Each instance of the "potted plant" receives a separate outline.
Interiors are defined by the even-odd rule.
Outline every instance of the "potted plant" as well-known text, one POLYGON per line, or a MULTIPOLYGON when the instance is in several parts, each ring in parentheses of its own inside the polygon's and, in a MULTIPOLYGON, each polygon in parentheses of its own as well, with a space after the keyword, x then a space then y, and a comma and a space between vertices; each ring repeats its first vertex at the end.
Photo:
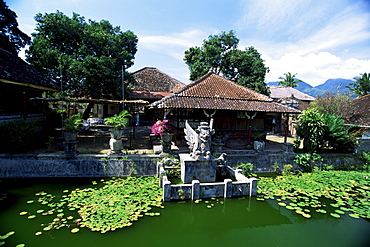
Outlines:
POLYGON ((123 110, 119 115, 115 114, 114 116, 106 118, 105 121, 105 125, 110 125, 114 127, 110 130, 110 132, 111 138, 109 144, 110 142, 110 147, 113 153, 118 153, 121 151, 122 147, 122 142, 120 138, 121 138, 123 128, 128 126, 129 122, 129 118, 133 116, 126 110, 123 110))
POLYGON ((254 149, 257 151, 263 151, 265 147, 265 143, 262 139, 262 137, 266 134, 262 132, 256 132, 256 133, 251 136, 255 139, 253 140, 255 140, 253 144, 254 144, 254 149))
POLYGON ((69 142, 70 141, 76 141, 77 139, 77 135, 80 129, 82 123, 82 119, 80 114, 75 114, 71 116, 63 121, 63 128, 65 141, 69 142))
POLYGON ((170 122, 170 121, 166 119, 164 120, 159 120, 152 126, 151 130, 154 135, 161 137, 162 141, 164 142, 168 142, 172 141, 173 134, 172 132, 173 126, 170 122))
POLYGON ((170 152, 171 148, 171 142, 174 134, 172 132, 173 126, 169 120, 165 119, 166 120, 159 120, 152 126, 151 130, 153 134, 161 138, 162 150, 162 152, 166 153, 170 152))

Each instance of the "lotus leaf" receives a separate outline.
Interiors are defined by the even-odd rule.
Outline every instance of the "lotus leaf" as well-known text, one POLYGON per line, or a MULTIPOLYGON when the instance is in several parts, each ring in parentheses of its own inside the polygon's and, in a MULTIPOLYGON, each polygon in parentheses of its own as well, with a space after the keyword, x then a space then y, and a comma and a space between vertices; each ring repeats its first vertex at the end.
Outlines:
POLYGON ((340 218, 340 215, 335 213, 330 213, 331 216, 335 218, 340 218))

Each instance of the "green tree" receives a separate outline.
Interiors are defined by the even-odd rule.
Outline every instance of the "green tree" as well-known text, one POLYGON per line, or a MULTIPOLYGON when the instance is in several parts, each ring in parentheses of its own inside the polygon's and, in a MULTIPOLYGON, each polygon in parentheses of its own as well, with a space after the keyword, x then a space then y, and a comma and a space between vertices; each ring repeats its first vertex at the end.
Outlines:
POLYGON ((291 88, 297 87, 299 82, 304 82, 301 80, 299 80, 294 77, 298 74, 291 74, 289 71, 288 73, 284 73, 284 77, 282 76, 279 77, 280 80, 282 80, 278 82, 278 86, 279 85, 286 87, 293 87, 291 88))
MULTIPOLYGON (((70 18, 59 11, 55 13, 45 14, 37 14, 35 18, 37 23, 36 32, 32 34, 33 41, 26 55, 27 61, 36 68, 42 71, 60 85, 69 96, 114 99, 122 99, 122 68, 126 69, 132 66, 137 47, 138 37, 131 31, 122 32, 119 27, 113 27, 108 21, 104 20, 98 22, 91 20, 85 21, 85 18, 76 13, 70 18)), ((124 78, 127 79, 127 73, 124 78)))
POLYGON ((8 51, 14 54, 18 54, 21 48, 23 48, 30 43, 31 39, 28 35, 22 32, 18 27, 17 16, 15 12, 9 9, 5 2, 2 0, 0 0, 0 48, 8 51))
POLYGON ((320 113, 325 114, 330 114, 341 117, 343 119, 347 118, 347 117, 352 115, 354 109, 353 106, 350 95, 327 93, 325 93, 325 94, 321 96, 316 98, 316 100, 311 103, 309 107, 317 109, 320 113))
POLYGON ((332 114, 324 114, 320 113, 316 108, 310 108, 304 111, 298 118, 296 127, 297 135, 301 138, 303 138, 303 148, 305 152, 313 153, 324 147, 330 147, 337 151, 342 152, 352 152, 356 144, 351 136, 350 129, 344 126, 344 120, 339 117, 332 114))
POLYGON ((370 94, 370 73, 363 73, 365 74, 361 74, 360 73, 361 77, 355 77, 353 78, 357 81, 353 82, 349 83, 350 84, 346 87, 355 93, 357 95, 362 96, 370 94))
POLYGON ((238 49, 239 40, 232 31, 227 32, 222 32, 217 35, 210 35, 207 40, 204 40, 202 47, 192 47, 185 51, 185 56, 184 61, 189 66, 190 72, 190 80, 196 80, 210 71, 223 76, 228 79, 232 80, 244 86, 264 94, 269 95, 269 91, 264 80, 266 73, 270 70, 264 65, 264 61, 260 58, 262 57, 254 47, 249 47, 243 51, 238 49))
POLYGON ((316 151, 319 147, 323 137, 325 125, 324 120, 323 114, 319 113, 316 109, 309 109, 304 110, 302 114, 298 118, 296 129, 297 135, 301 138, 303 138, 303 150, 307 152, 312 153, 316 151))

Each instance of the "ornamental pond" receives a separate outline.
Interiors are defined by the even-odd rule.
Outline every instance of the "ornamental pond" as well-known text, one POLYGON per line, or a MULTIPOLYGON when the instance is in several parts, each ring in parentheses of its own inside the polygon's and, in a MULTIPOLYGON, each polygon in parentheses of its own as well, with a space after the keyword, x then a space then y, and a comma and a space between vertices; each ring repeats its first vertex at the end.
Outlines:
MULTIPOLYGON (((213 246, 315 246, 358 247, 369 246, 370 221, 363 219, 356 219, 348 216, 348 212, 339 219, 334 218, 327 214, 313 213, 312 218, 307 219, 283 207, 279 206, 276 200, 259 201, 254 197, 247 197, 228 199, 215 198, 198 201, 173 201, 163 203, 164 208, 159 207, 151 209, 155 216, 146 215, 134 222, 131 226, 104 233, 94 232, 87 228, 82 228, 76 233, 71 233, 72 226, 42 232, 40 236, 34 235, 44 227, 40 225, 53 221, 54 216, 50 215, 42 216, 36 213, 43 205, 37 202, 35 194, 44 191, 54 195, 58 198, 62 197, 63 191, 77 189, 90 188, 95 181, 101 182, 97 178, 53 178, 45 179, 2 179, 0 193, 0 237, 12 231, 6 239, 0 241, 5 243, 5 246, 33 246, 37 247, 50 246, 56 247, 61 246, 96 246, 200 246, 204 247, 213 246), (37 216, 30 219, 28 217, 19 215, 23 211, 32 212, 37 216)), ((76 212, 70 211, 71 216, 78 217, 76 212)))

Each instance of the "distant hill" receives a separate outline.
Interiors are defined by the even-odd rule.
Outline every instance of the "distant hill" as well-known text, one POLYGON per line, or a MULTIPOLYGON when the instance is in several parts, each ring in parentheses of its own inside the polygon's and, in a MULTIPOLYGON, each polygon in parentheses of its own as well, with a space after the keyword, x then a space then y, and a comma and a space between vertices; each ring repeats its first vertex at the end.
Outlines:
MULTIPOLYGON (((311 96, 316 97, 320 96, 326 93, 331 92, 333 93, 338 91, 338 90, 343 94, 349 93, 351 94, 353 92, 346 88, 350 82, 353 82, 353 80, 338 78, 336 79, 329 79, 324 83, 320 85, 313 87, 307 83, 305 82, 299 82, 297 87, 295 88, 298 90, 311 96)), ((273 85, 278 86, 278 81, 273 81, 275 82, 268 82, 267 85, 273 85)))

